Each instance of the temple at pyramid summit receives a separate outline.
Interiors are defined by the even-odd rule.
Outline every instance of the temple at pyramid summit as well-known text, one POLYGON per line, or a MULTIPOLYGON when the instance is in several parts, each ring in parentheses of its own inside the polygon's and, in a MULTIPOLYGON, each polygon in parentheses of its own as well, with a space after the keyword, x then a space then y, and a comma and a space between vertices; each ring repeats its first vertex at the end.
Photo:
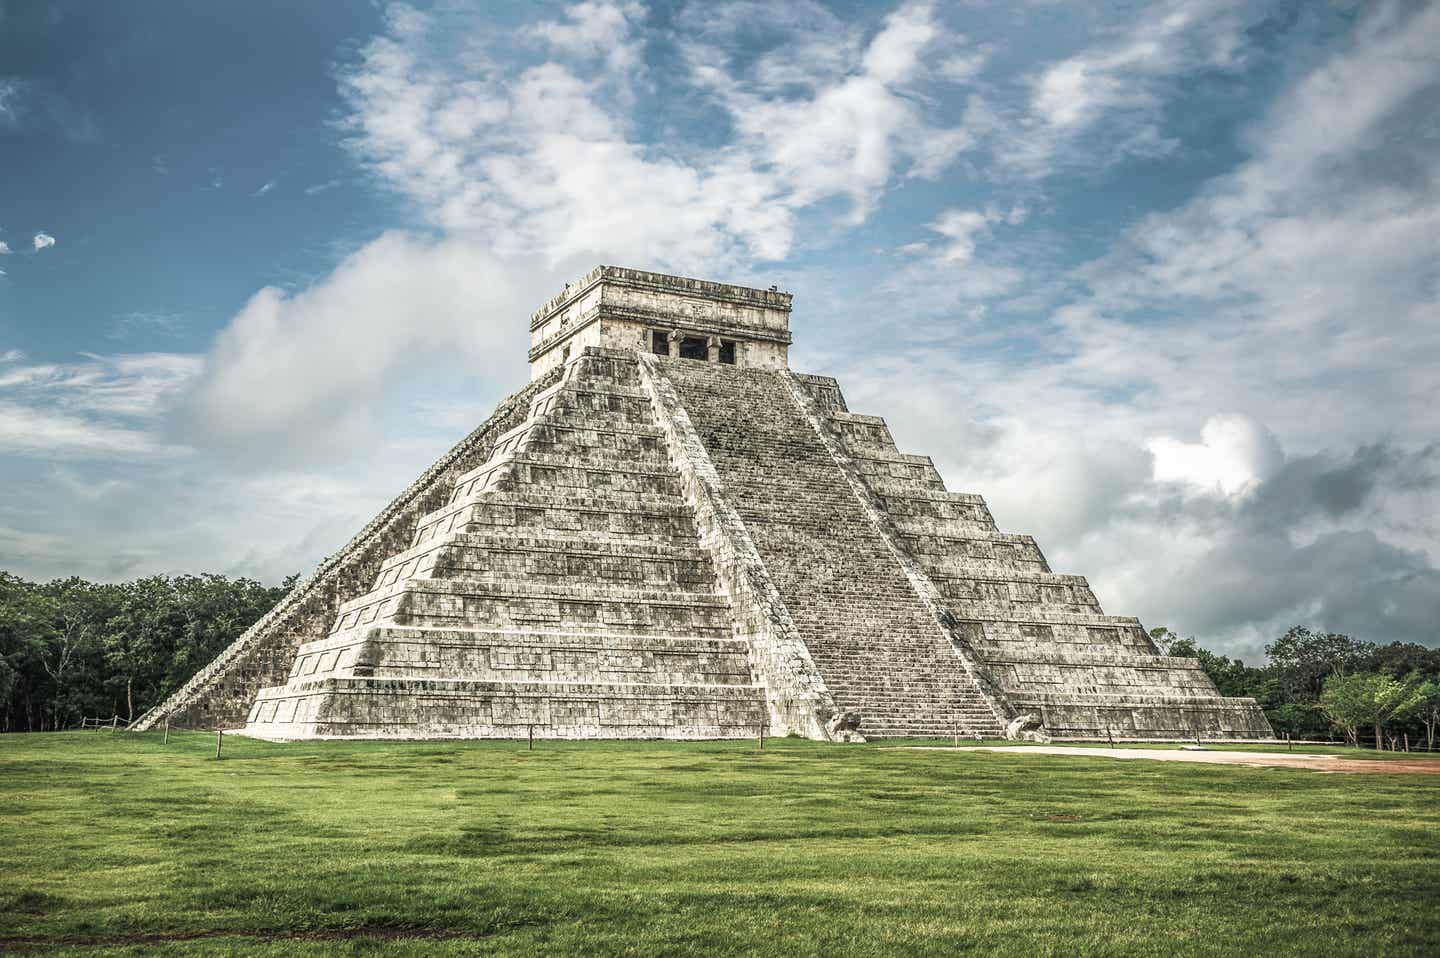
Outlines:
POLYGON ((850 410, 836 380, 789 369, 791 295, 602 265, 568 286, 531 316, 530 382, 409 486, 347 544, 181 689, 134 724, 237 729, 260 738, 565 738, 717 739, 791 734, 836 741, 915 736, 1157 740, 1271 738, 1273 733, 1254 700, 1222 697, 1194 659, 1161 656, 1136 618, 1105 614, 1084 577, 1053 571, 1031 536, 999 530, 981 495, 948 491, 929 457, 898 450, 883 418, 850 410))

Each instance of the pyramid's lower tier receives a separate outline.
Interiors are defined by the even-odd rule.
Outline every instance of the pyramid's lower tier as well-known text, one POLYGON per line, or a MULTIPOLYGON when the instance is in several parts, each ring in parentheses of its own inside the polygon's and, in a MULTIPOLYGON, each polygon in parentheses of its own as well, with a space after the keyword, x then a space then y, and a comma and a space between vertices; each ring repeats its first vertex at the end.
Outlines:
POLYGON ((1055 737, 1185 738, 1270 737, 1270 728, 1252 700, 1222 698, 1194 660, 1159 656, 1136 619, 1105 615, 1083 577, 1052 573, 1032 538, 999 532, 979 496, 947 492, 930 459, 898 452, 883 420, 849 412, 834 379, 591 348, 571 360, 492 443, 485 461, 453 476, 369 576, 339 596, 325 634, 296 635, 283 673, 253 694, 244 731, 265 738, 365 738, 521 737, 702 739, 797 733, 811 737, 998 736, 1012 719, 1028 712, 1055 737))

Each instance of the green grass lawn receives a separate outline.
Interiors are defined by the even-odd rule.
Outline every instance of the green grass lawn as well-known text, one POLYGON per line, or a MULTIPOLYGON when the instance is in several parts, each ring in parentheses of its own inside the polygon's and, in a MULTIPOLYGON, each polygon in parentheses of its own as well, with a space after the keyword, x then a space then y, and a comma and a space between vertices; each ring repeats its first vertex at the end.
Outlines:
POLYGON ((778 740, 757 753, 754 743, 539 743, 532 753, 514 742, 266 744, 229 736, 217 763, 212 735, 175 733, 164 747, 159 735, 84 732, 0 737, 0 950, 120 954, 619 954, 1338 955, 1440 954, 1440 776, 1320 775, 1305 771, 1024 755, 895 750, 778 740))

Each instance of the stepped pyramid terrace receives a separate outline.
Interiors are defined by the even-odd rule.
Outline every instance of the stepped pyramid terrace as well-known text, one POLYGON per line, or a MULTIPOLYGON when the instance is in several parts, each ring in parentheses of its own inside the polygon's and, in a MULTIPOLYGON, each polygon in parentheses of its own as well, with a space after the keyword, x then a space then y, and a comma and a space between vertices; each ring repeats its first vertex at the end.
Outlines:
POLYGON ((601 266, 568 286, 531 317, 530 381, 392 502, 351 541, 185 686, 135 724, 236 728, 271 739, 506 737, 706 739, 790 734, 830 740, 919 736, 997 737, 1025 726, 1055 738, 1182 739, 1271 738, 1272 731, 1254 700, 1222 697, 1194 659, 1160 656, 1137 619, 1106 614, 1083 576, 1054 572, 1030 535, 1000 531, 980 495, 948 491, 929 457, 898 450, 883 418, 849 410, 837 380, 789 370, 790 294, 601 266))

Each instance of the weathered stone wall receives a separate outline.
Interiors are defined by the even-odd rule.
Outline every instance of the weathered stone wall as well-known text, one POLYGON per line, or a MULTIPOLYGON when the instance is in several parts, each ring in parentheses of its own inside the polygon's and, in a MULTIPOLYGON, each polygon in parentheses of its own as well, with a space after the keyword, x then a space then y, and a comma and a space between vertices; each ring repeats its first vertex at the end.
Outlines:
POLYGON ((174 696, 136 723, 145 729, 167 714, 180 724, 233 726, 244 716, 247 733, 270 738, 487 736, 709 738, 771 733, 849 739, 844 723, 858 713, 866 735, 998 734, 1007 719, 1032 711, 1059 737, 1270 737, 1270 728, 1253 700, 1222 698, 1194 660, 1159 656, 1136 618, 1106 615, 1084 577, 1055 573, 1032 537, 1001 532, 980 495, 949 492, 930 458, 899 452, 883 419, 850 411, 836 380, 787 370, 789 294, 599 266, 532 316, 532 382, 385 509, 366 529, 174 696), (707 337, 709 362, 651 355, 651 333, 707 337), (737 365, 720 364, 722 340, 736 345, 737 365))
POLYGON ((609 355, 593 348, 566 365, 562 380, 533 394, 526 419, 496 439, 490 459, 456 478, 450 498, 414 522, 414 536, 379 567, 370 590, 339 605, 330 634, 302 645, 286 683, 261 690, 249 713, 245 733, 266 738, 422 738, 524 736, 548 738, 711 738, 755 735, 767 721, 764 693, 751 676, 747 642, 736 637, 729 600, 717 587, 715 570, 699 542, 693 516, 648 395, 638 380, 636 353, 609 355))
POLYGON ((455 477, 489 458, 494 441, 525 418, 532 397, 557 381, 559 374, 536 381, 501 402, 491 417, 427 469, 412 485, 394 499, 336 554, 323 561, 317 569, 214 660, 166 700, 140 717, 132 727, 143 732, 169 716, 172 725, 202 728, 233 727, 242 724, 259 689, 284 681, 300 643, 325 635, 342 603, 367 590, 384 560, 406 545, 413 535, 417 519, 448 499, 455 477))
POLYGON ((996 712, 885 539, 791 392, 788 373, 657 358, 657 368, 671 382, 718 474, 728 499, 741 519, 837 706, 862 715, 861 732, 867 736, 978 734, 993 736, 1001 732, 996 712))
POLYGON ((789 327, 790 295, 773 290, 762 290, 616 267, 596 267, 531 316, 531 378, 537 378, 591 346, 642 353, 651 351, 650 331, 677 331, 688 335, 721 337, 737 342, 737 361, 744 366, 774 369, 786 368, 790 338, 789 327))
POLYGON ((836 439, 844 451, 836 457, 849 463, 890 522, 896 542, 930 584, 962 646, 980 662, 979 675, 999 690, 1013 712, 1040 715, 1048 733, 1057 737, 1182 738, 1269 738, 1273 733, 1254 700, 1223 698, 1195 659, 1160 657, 1136 618, 1106 615, 1084 577, 1053 573, 1032 537, 1001 533, 980 495, 948 492, 929 458, 899 452, 883 419, 850 412, 833 378, 797 375, 795 381, 827 415, 821 429, 836 439))
POLYGON ((839 710, 711 460, 672 384, 660 369, 657 356, 641 356, 641 376, 667 436, 672 460, 678 468, 689 505, 694 509, 701 544, 714 563, 720 583, 730 597, 734 612, 735 634, 746 641, 754 673, 765 686, 771 733, 781 735, 795 732, 815 740, 830 737, 826 725, 839 710))

